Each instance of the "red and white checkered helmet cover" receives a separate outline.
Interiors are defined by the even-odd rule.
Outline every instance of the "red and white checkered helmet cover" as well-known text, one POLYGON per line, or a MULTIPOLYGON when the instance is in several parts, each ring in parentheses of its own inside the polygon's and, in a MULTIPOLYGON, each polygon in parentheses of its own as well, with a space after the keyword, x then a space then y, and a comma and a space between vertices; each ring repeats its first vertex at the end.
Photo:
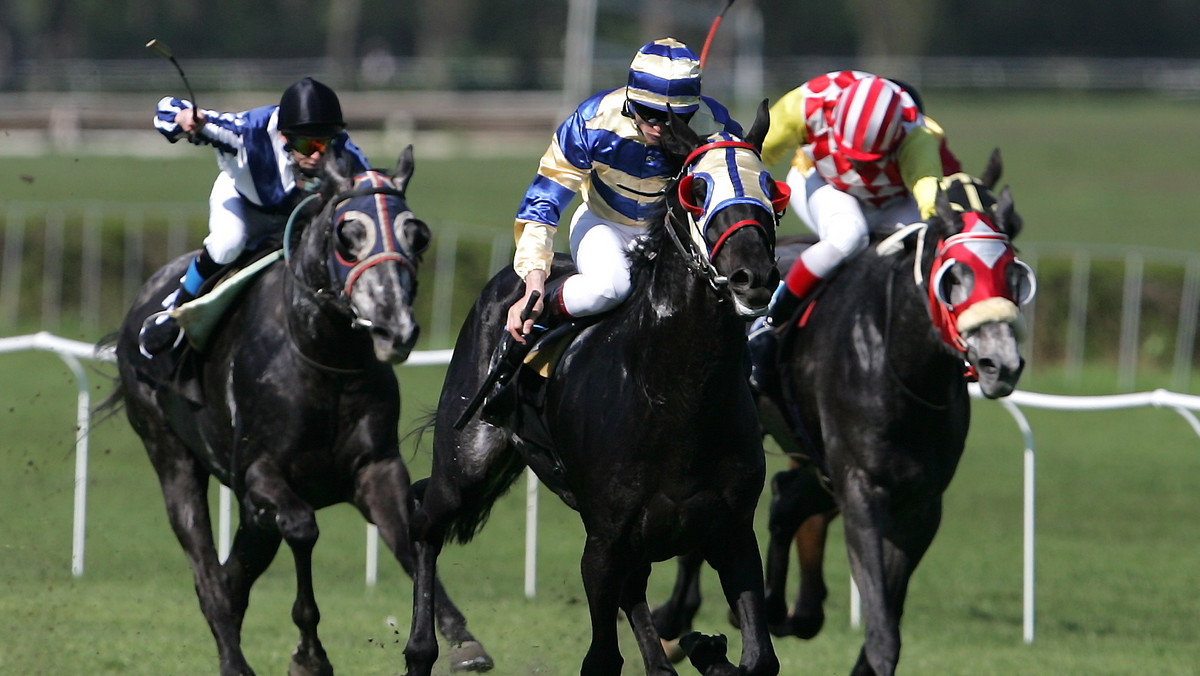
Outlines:
POLYGON ((885 78, 868 76, 853 83, 842 92, 834 109, 832 131, 833 139, 842 153, 853 160, 872 161, 879 159, 893 148, 902 139, 904 132, 902 125, 903 103, 903 93, 900 87, 885 78))

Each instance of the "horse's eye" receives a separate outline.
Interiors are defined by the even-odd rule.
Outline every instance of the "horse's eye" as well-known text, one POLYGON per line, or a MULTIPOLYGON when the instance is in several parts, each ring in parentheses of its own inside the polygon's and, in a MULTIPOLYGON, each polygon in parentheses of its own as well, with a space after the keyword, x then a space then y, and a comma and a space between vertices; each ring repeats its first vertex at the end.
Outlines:
POLYGON ((951 259, 940 268, 933 282, 935 286, 935 295, 940 302, 952 306, 958 305, 966 301, 971 295, 975 282, 974 273, 969 266, 951 259))
POLYGON ((1036 293, 1036 277, 1030 267, 1022 261, 1014 260, 1006 268, 1005 273, 1007 282, 1013 298, 1019 305, 1025 305, 1033 299, 1036 293))
POLYGON ((374 223, 367 214, 357 211, 349 211, 343 214, 336 227, 336 246, 337 252, 347 263, 353 263, 368 256, 373 249, 376 237, 374 223))
POLYGON ((429 227, 423 220, 416 218, 411 211, 404 211, 395 218, 393 228, 397 241, 406 242, 413 256, 420 256, 428 247, 431 240, 431 233, 429 227))

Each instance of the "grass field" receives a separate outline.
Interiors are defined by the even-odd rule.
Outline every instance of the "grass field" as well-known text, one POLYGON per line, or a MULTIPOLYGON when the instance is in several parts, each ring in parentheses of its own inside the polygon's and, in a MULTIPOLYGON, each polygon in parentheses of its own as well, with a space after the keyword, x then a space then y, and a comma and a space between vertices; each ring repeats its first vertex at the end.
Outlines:
MULTIPOLYGON (((1038 443, 1037 636, 1032 646, 1021 641, 1021 439, 1011 419, 994 403, 978 401, 967 454, 947 497, 946 521, 913 582, 907 609, 902 674, 1193 674, 1200 661, 1200 593, 1193 577, 1200 563, 1196 494, 1200 494, 1200 445, 1185 424, 1170 412, 1153 409, 1106 413, 1028 412, 1038 443)), ((188 567, 168 527, 154 474, 122 417, 96 428, 92 442, 86 573, 80 580, 70 577, 74 389, 72 377, 52 354, 0 355, 0 373, 11 386, 0 392, 0 510, 4 539, 0 549, 0 674, 214 674, 215 650, 195 600, 188 567)), ((576 672, 588 635, 587 611, 577 570, 583 534, 576 517, 543 489, 541 501, 538 594, 532 601, 523 597, 524 506, 521 486, 502 501, 481 536, 468 547, 450 546, 442 559, 443 578, 505 674, 567 674, 576 672)), ((323 639, 340 674, 400 672, 410 610, 410 581, 385 557, 376 589, 364 588, 364 524, 344 505, 320 512, 322 534, 315 561, 323 639)), ((836 528, 827 571, 832 591, 827 629, 812 642, 776 641, 786 674, 847 674, 862 635, 848 624, 848 581, 840 530, 836 528)), ((294 587, 286 549, 255 589, 245 628, 247 652, 259 673, 283 673, 297 634, 288 617, 294 587)), ((406 429, 434 402, 442 373, 439 367, 401 367, 406 429)), ((714 577, 706 572, 702 629, 727 634, 714 577)), ((674 570, 663 563, 652 579, 651 599, 665 599, 674 570)), ((428 471, 428 443, 404 449, 416 477, 428 471)), ((624 644, 628 674, 640 673, 640 661, 630 638, 624 644)), ((108 389, 98 374, 91 379, 97 398, 108 389)), ((780 469, 784 461, 772 453, 769 467, 780 469)))
MULTIPOLYGON (((912 581, 905 622, 901 674, 1011 674, 1200 674, 1200 591, 1193 572, 1200 568, 1200 443, 1179 417, 1160 409, 1082 414, 1027 411, 1038 441, 1037 640, 1030 646, 1021 641, 1021 437, 1009 416, 993 402, 978 402, 966 455, 947 497, 946 518, 927 558, 912 581)), ((71 373, 52 354, 28 353, 0 356, 0 544, 0 674, 189 675, 215 673, 215 648, 198 608, 186 562, 168 527, 156 479, 123 417, 103 423, 92 436, 86 573, 80 580, 70 577, 75 388, 71 373)), ((1200 251, 1192 214, 1192 159, 1200 155, 1196 102, 1148 101, 1130 96, 964 96, 926 92, 926 101, 969 169, 979 170, 993 145, 1003 148, 1009 182, 1027 224, 1022 242, 1098 242, 1200 251)), ((442 560, 442 577, 504 674, 575 674, 588 638, 587 610, 577 569, 583 534, 575 515, 542 490, 537 598, 523 596, 524 501, 519 489, 501 501, 487 529, 468 547, 449 547, 442 560)), ((363 524, 344 506, 321 511, 315 575, 326 649, 341 674, 386 674, 401 671, 410 610, 410 582, 385 558, 376 589, 363 586, 363 524)), ((208 151, 177 159, 21 158, 0 162, 0 200, 38 201, 73 200, 204 202, 214 170, 208 151)), ((412 206, 432 224, 473 223, 506 229, 541 148, 526 157, 458 160, 423 159, 418 145, 412 206)), ((845 674, 854 662, 862 634, 848 622, 848 581, 840 529, 835 527, 827 570, 832 593, 826 630, 812 642, 776 641, 785 674, 845 674)), ((244 631, 248 657, 260 674, 283 674, 297 634, 289 618, 294 587, 286 550, 255 588, 244 631)), ((436 367, 401 367, 405 431, 436 402, 442 371, 436 367)), ((701 629, 728 634, 714 576, 707 574, 701 629)), ((1035 374, 1038 391, 1079 390, 1045 368, 1035 374)), ((1113 378, 1101 364, 1087 369, 1084 390, 1104 391, 1113 378)), ((651 599, 665 599, 674 570, 664 563, 652 579, 651 599)), ((422 448, 405 447, 415 477, 428 473, 428 438, 422 448)), ((623 643, 628 675, 643 671, 631 638, 623 643)), ((96 400, 108 391, 99 372, 91 377, 96 400)), ((381 149, 371 156, 385 166, 398 149, 381 149)), ((1161 384, 1148 372, 1138 388, 1161 384)), ((769 468, 782 469, 783 459, 772 453, 769 468)))

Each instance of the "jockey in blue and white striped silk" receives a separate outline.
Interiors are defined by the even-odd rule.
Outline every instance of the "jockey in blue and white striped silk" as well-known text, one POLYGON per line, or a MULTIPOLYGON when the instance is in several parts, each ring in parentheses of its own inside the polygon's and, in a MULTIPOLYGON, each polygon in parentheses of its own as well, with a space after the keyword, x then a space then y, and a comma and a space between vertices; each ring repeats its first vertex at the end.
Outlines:
POLYGON ((658 194, 674 174, 659 144, 670 109, 702 137, 723 130, 742 137, 742 129, 721 103, 701 95, 701 71, 698 57, 689 47, 671 37, 644 44, 632 61, 627 86, 600 92, 587 99, 559 126, 518 211, 515 223, 516 250, 513 267, 525 283, 525 296, 509 309, 506 328, 519 343, 532 331, 534 319, 522 320, 522 313, 533 291, 543 294, 535 307, 535 319, 545 306, 554 317, 588 316, 610 310, 625 300, 631 291, 630 262, 626 253, 652 222, 665 216, 665 200, 658 194), (554 285, 546 299, 545 281, 553 258, 553 240, 562 214, 579 191, 583 200, 570 220, 570 251, 579 272, 554 285))
POLYGON ((180 344, 183 336, 172 314, 177 307, 199 295, 203 283, 221 267, 236 260, 248 244, 282 232, 293 208, 308 194, 316 189, 315 172, 325 152, 332 152, 347 162, 346 170, 353 175, 371 168, 368 159, 347 135, 338 96, 328 86, 307 77, 288 87, 279 103, 234 114, 202 109, 197 116, 192 102, 171 97, 160 99, 154 121, 155 128, 172 143, 184 138, 197 145, 211 145, 215 150, 220 173, 213 184, 209 199, 209 231, 202 250, 190 264, 178 290, 163 299, 163 311, 148 318, 140 337, 142 352, 148 357, 180 344))

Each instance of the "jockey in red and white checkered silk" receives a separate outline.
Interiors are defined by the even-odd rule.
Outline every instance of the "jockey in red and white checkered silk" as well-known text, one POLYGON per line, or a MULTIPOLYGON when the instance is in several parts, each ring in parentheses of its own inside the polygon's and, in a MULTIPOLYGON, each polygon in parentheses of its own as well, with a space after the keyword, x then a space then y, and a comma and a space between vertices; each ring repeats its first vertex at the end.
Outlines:
MULTIPOLYGON (((946 147, 941 126, 923 114, 919 101, 906 85, 862 71, 846 70, 827 73, 810 80, 781 97, 770 109, 771 121, 761 157, 769 167, 778 163, 788 151, 795 151, 786 181, 791 189, 791 210, 821 239, 803 252, 788 272, 763 323, 767 329, 787 321, 805 297, 847 259, 867 247, 871 231, 889 231, 934 215, 939 178, 961 170, 958 162, 946 147)), ((755 350, 754 340, 774 341, 772 330, 755 330, 751 336, 751 353, 772 351, 755 350)))
POLYGON ((960 169, 957 160, 945 148, 942 127, 922 113, 915 98, 896 82, 864 72, 848 70, 828 73, 812 79, 780 98, 771 108, 771 127, 763 148, 763 160, 771 167, 789 150, 796 149, 787 180, 792 190, 791 208, 822 240, 805 252, 787 276, 786 289, 801 299, 822 279, 828 276, 842 261, 865 248, 871 230, 887 230, 932 216, 939 178, 960 169))

